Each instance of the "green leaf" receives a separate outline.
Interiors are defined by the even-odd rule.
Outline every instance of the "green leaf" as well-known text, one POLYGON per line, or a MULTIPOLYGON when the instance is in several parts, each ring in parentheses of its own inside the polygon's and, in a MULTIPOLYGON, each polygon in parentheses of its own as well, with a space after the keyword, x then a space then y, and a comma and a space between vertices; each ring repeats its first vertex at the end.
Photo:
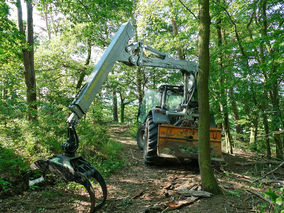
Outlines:
POLYGON ((276 200, 276 204, 280 206, 284 205, 283 204, 283 197, 278 197, 276 200))

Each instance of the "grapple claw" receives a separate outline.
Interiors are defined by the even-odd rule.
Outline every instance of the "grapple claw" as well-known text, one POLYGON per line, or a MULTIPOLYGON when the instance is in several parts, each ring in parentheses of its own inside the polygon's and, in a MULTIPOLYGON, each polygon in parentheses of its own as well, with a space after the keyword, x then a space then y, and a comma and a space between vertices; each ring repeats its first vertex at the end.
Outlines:
POLYGON ((35 162, 32 166, 33 170, 34 168, 40 169, 44 173, 51 173, 62 177, 65 181, 70 182, 75 182, 80 184, 84 186, 89 193, 91 205, 90 212, 94 212, 103 206, 106 200, 107 196, 107 189, 106 184, 102 176, 95 167, 90 164, 81 157, 70 157, 63 155, 58 155, 45 160, 39 160, 35 162), (89 178, 93 178, 100 184, 103 194, 103 199, 101 203, 99 203, 96 207, 95 202, 95 192, 89 179, 89 178))

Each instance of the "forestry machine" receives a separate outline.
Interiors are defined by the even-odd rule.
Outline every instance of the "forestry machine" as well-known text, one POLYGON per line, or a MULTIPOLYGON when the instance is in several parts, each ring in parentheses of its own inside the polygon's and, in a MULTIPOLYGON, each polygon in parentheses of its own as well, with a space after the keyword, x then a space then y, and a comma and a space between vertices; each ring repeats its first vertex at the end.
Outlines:
MULTIPOLYGON (((121 26, 111 43, 107 48, 103 55, 86 81, 85 85, 82 87, 69 107, 72 112, 67 120, 68 128, 68 137, 66 142, 62 143, 62 147, 64 154, 58 155, 45 160, 39 160, 32 164, 31 169, 39 169, 44 173, 52 173, 59 176, 68 182, 71 181, 76 182, 84 186, 90 195, 91 204, 91 208, 90 212, 94 212, 103 205, 106 199, 107 193, 106 183, 101 175, 96 169, 80 156, 75 155, 79 145, 78 137, 75 128, 80 119, 86 114, 90 105, 103 84, 116 61, 132 66, 159 67, 180 70, 183 75, 184 82, 183 86, 179 86, 163 85, 160 89, 162 96, 160 106, 154 106, 146 116, 143 121, 143 128, 139 128, 139 133, 142 139, 138 144, 141 148, 143 139, 144 158, 146 164, 155 164, 155 160, 159 157, 173 156, 175 152, 179 153, 176 157, 184 157, 183 153, 191 153, 196 149, 197 135, 196 122, 198 118, 197 103, 194 97, 196 86, 197 65, 193 62, 181 60, 176 60, 169 55, 154 49, 140 42, 132 42, 135 32, 135 30, 130 21, 121 26), (103 194, 103 198, 101 204, 95 205, 95 196, 93 187, 88 178, 93 178, 100 184, 103 194), (146 51, 151 54, 146 57, 145 52, 146 51)), ((218 130, 212 130, 213 143, 218 142, 218 130)))

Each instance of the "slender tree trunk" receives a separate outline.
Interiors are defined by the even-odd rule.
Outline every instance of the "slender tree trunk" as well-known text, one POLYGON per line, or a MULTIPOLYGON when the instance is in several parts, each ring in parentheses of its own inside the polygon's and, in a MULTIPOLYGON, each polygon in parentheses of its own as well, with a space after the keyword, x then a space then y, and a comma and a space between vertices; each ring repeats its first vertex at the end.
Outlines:
POLYGON ((250 142, 249 142, 250 144, 255 146, 256 147, 257 140, 256 139, 258 128, 257 124, 254 122, 253 126, 251 126, 250 131, 250 142))
POLYGON ((52 15, 50 17, 51 21, 52 27, 51 27, 55 35, 55 37, 56 37, 59 30, 58 24, 57 24, 52 15))
POLYGON ((233 142, 230 130, 229 117, 228 112, 226 111, 224 111, 224 121, 225 137, 226 142, 229 146, 229 153, 232 154, 233 154, 233 142))
POLYGON ((221 102, 219 103, 220 107, 219 107, 223 118, 222 127, 225 134, 225 151, 228 153, 233 154, 233 144, 231 135, 230 131, 229 118, 228 114, 227 109, 224 109, 224 105, 221 102))
MULTIPOLYGON (((252 125, 250 131, 251 129, 250 137, 250 141, 249 143, 254 146, 255 150, 257 147, 257 138, 259 118, 258 111, 252 111, 252 125)), ((256 93, 253 91, 255 90, 253 86, 251 88, 252 94, 252 98, 256 109, 257 108, 260 106, 261 106, 258 102, 256 98, 256 93)))
MULTIPOLYGON (((172 0, 167 1, 169 2, 170 12, 170 17, 173 29, 173 34, 175 38, 178 34, 178 26, 176 20, 177 19, 176 15, 174 11, 173 2, 172 0)), ((184 56, 182 52, 182 48, 180 47, 178 47, 177 50, 178 57, 180 60, 184 60, 184 56)))
POLYGON ((283 128, 283 123, 282 114, 280 110, 279 103, 279 91, 278 84, 277 80, 275 80, 272 85, 272 91, 270 92, 272 97, 272 99, 273 111, 276 112, 273 116, 272 114, 272 130, 274 133, 274 138, 273 136, 276 146, 276 157, 280 159, 284 159, 283 152, 283 142, 281 138, 281 134, 278 134, 281 124, 283 128))
POLYGON ((262 115, 263 119, 263 123, 265 132, 265 138, 266 146, 267 154, 267 158, 271 158, 271 151, 269 137, 269 129, 268 120, 266 115, 263 111, 262 115))
MULTIPOLYGON (((223 127, 225 134, 226 150, 229 151, 230 154, 233 154, 233 144, 231 135, 230 130, 229 117, 227 103, 227 90, 225 86, 225 80, 224 75, 226 72, 223 65, 223 57, 222 53, 220 53, 219 58, 219 68, 221 72, 220 86, 221 90, 221 97, 219 98, 220 102, 219 101, 220 107, 220 109, 222 113, 224 121, 223 123, 223 127), (229 145, 229 150, 228 148, 229 145)), ((223 41, 220 23, 221 25, 221 19, 217 20, 217 25, 216 25, 218 37, 218 47, 221 49, 223 45, 223 41)))
POLYGON ((77 83, 76 88, 77 91, 81 88, 82 84, 87 72, 87 67, 90 63, 91 55, 92 48, 90 39, 88 37, 87 44, 87 48, 88 46, 87 53, 87 57, 85 63, 85 67, 83 71, 81 72, 77 83))
POLYGON ((284 156, 283 155, 283 131, 281 134, 278 130, 278 132, 275 132, 273 136, 276 144, 276 157, 282 160, 283 160, 284 156))
POLYGON ((2 100, 6 99, 7 93, 6 85, 4 81, 3 83, 3 87, 1 93, 1 99, 4 99, 2 100))
POLYGON ((120 122, 123 123, 124 121, 124 116, 125 102, 124 104, 125 98, 123 98, 123 96, 121 92, 122 91, 119 91, 120 103, 120 122))
POLYGON ((124 123, 124 122, 125 116, 124 118, 125 112, 125 105, 123 101, 125 100, 122 100, 120 104, 120 122, 123 123, 124 123))
POLYGON ((125 117, 125 105, 123 104, 121 104, 121 123, 124 123, 125 117))
MULTIPOLYGON (((33 34, 33 9, 31 1, 26 1, 27 7, 27 42, 29 46, 29 48, 27 49, 23 49, 23 59, 25 71, 24 73, 25 75, 25 83, 27 88, 26 92, 28 109, 28 119, 31 120, 36 120, 37 118, 37 111, 36 98, 37 100, 36 91, 36 82, 35 78, 34 61, 34 50, 33 43, 34 45, 33 34)), ((18 23, 19 31, 24 35, 26 34, 25 33, 23 25, 22 12, 21 1, 17 0, 18 18, 18 23)))
POLYGON ((45 5, 44 17, 46 26, 46 28, 49 40, 51 39, 51 30, 48 18, 48 5, 45 5))
POLYGON ((137 82, 138 98, 138 102, 139 106, 138 104, 139 108, 141 106, 144 95, 144 92, 142 84, 143 73, 141 72, 143 72, 141 67, 138 67, 137 70, 136 74, 137 82))
POLYGON ((199 43, 198 47, 199 53, 199 62, 198 87, 198 100, 200 117, 199 118, 199 141, 198 145, 199 153, 198 160, 199 158, 199 165, 201 177, 202 186, 203 190, 211 192, 215 194, 220 194, 221 190, 214 176, 211 164, 210 155, 209 132, 210 117, 209 110, 209 91, 208 87, 209 69, 209 62, 210 64, 209 55, 209 49, 210 27, 209 4, 209 0, 199 0, 199 17, 200 15, 199 24, 199 43))
POLYGON ((235 96, 234 93, 233 88, 230 88, 229 91, 231 102, 234 118, 236 131, 239 134, 243 133, 242 132, 242 128, 238 122, 239 122, 239 117, 237 105, 235 100, 235 96))
MULTIPOLYGON (((144 90, 143 81, 144 71, 142 67, 137 67, 136 70, 136 79, 138 95, 138 107, 140 107, 141 106, 144 95, 144 90)), ((134 12, 133 10, 132 17, 132 23, 135 29, 135 41, 138 42, 138 38, 137 27, 136 18, 134 16, 134 12)), ((135 4, 137 4, 137 1, 134 1, 135 4)))
POLYGON ((116 122, 118 122, 118 108, 117 95, 116 88, 113 88, 112 93, 113 91, 113 120, 116 122))
MULTIPOLYGON (((276 146, 276 157, 280 159, 284 159, 283 152, 283 142, 277 133, 278 131, 279 133, 280 126, 284 127, 283 118, 282 120, 282 115, 279 104, 279 83, 277 77, 275 76, 277 72, 277 68, 278 68, 275 62, 275 55, 276 49, 273 49, 270 44, 269 41, 266 41, 266 48, 268 53, 272 60, 272 66, 270 73, 271 73, 269 77, 272 82, 272 85, 270 91, 269 91, 273 108, 273 111, 277 112, 272 116, 272 131, 276 133, 275 135, 274 133, 274 139, 276 146)), ((262 0, 260 6, 261 6, 260 11, 261 9, 262 19, 262 36, 264 37, 268 37, 268 32, 267 34, 269 24, 267 20, 267 16, 266 12, 267 8, 267 0, 262 0)))

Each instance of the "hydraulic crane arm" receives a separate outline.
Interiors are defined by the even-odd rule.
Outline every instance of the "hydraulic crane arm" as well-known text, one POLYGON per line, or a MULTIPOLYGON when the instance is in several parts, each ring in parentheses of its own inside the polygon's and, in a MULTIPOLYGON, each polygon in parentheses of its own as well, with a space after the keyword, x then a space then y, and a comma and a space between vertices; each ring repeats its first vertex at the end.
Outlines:
POLYGON ((67 122, 72 125, 76 125, 78 121, 87 111, 92 102, 99 90, 101 86, 106 79, 114 64, 121 56, 122 53, 125 52, 125 47, 127 47, 129 41, 134 35, 134 29, 130 23, 127 23, 122 25, 109 46, 108 47, 90 75, 87 80, 84 86, 80 90, 70 106, 69 107, 72 112, 73 112, 68 119, 67 122))
POLYGON ((196 63, 182 60, 178 60, 173 58, 168 54, 158 51, 147 45, 143 44, 143 42, 138 42, 129 44, 129 42, 134 35, 135 31, 133 25, 129 22, 122 25, 109 46, 104 53, 102 57, 88 78, 85 85, 81 88, 71 105, 69 107, 72 112, 70 116, 67 121, 70 126, 75 126, 80 119, 87 111, 92 102, 108 75, 116 61, 124 63, 130 66, 138 66, 157 67, 174 69, 178 69, 188 74, 193 73, 195 76, 197 72, 197 67, 196 63), (146 57, 144 51, 145 49, 156 57, 146 57))
POLYGON ((177 60, 167 54, 154 49, 140 42, 129 44, 135 32, 132 24, 129 22, 122 25, 100 60, 88 78, 85 85, 79 91, 69 108, 72 112, 67 121, 68 123, 68 136, 67 141, 62 143, 64 154, 60 155, 54 156, 46 160, 39 160, 34 163, 35 167, 41 170, 45 173, 49 172, 60 176, 67 181, 74 181, 84 186, 90 195, 91 203, 91 208, 90 212, 94 212, 103 205, 106 200, 107 194, 107 189, 105 181, 99 172, 90 164, 81 157, 76 156, 76 151, 79 145, 79 140, 76 132, 75 127, 78 122, 87 111, 92 102, 108 75, 117 60, 130 66, 138 66, 159 67, 175 69, 179 69, 184 73, 196 76, 197 70, 196 64, 192 62, 177 60), (93 187, 88 178, 92 177, 100 184, 103 194, 103 200, 95 207, 95 196, 93 187), (155 57, 145 57, 144 49, 151 53, 155 57))

